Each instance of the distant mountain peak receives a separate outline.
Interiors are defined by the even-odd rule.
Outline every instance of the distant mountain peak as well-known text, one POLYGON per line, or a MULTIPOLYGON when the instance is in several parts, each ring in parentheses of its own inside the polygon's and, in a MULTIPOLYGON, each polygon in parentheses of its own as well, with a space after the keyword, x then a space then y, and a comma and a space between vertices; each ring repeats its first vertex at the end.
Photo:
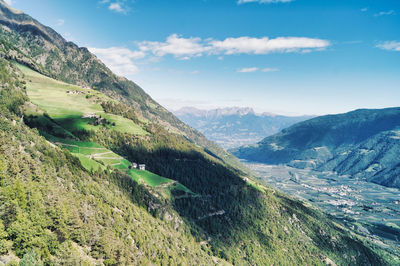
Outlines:
POLYGON ((193 115, 199 117, 215 117, 228 116, 235 115, 242 116, 250 114, 256 115, 256 114, 252 108, 248 107, 228 107, 212 109, 200 109, 193 107, 183 107, 175 112, 176 114, 183 115, 189 115, 187 114, 193 115))
POLYGON ((311 118, 312 117, 306 116, 292 117, 279 115, 268 113, 256 114, 252 108, 248 107, 236 107, 220 108, 209 110, 203 110, 192 107, 184 107, 174 113, 181 119, 181 120, 198 130, 202 132, 205 136, 219 144, 223 147, 228 149, 234 147, 247 144, 253 144, 270 135, 276 133, 280 130, 300 121, 311 118))

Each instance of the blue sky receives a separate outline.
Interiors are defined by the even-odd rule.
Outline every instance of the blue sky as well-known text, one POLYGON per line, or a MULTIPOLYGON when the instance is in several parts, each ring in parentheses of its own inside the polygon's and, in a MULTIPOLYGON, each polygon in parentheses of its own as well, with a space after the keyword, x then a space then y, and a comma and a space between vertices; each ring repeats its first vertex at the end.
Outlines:
POLYGON ((25 12, 62 34, 65 38, 90 49, 114 71, 136 82, 155 99, 169 109, 177 109, 184 106, 207 108, 231 106, 249 106, 260 112, 270 112, 295 115, 300 114, 323 114, 344 112, 359 108, 380 108, 400 105, 400 1, 394 0, 167 0, 11 0, 12 6, 25 12))

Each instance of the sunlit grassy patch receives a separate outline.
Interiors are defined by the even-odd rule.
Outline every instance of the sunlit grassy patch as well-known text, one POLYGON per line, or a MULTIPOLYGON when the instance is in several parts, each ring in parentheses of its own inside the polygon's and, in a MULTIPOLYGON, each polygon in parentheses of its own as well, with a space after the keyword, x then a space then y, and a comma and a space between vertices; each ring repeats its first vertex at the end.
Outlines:
POLYGON ((148 134, 142 127, 130 120, 121 116, 105 113, 100 104, 101 101, 115 101, 100 92, 87 88, 83 88, 52 79, 40 74, 25 66, 17 64, 18 68, 24 73, 27 84, 27 93, 31 101, 46 113, 60 125, 67 130, 72 132, 78 130, 98 130, 102 125, 110 129, 125 133, 136 135, 144 135, 148 134), (92 100, 94 95, 97 100, 92 100), (90 118, 89 115, 96 116, 90 118))
POLYGON ((154 187, 157 186, 167 183, 172 182, 172 180, 155 174, 145 170, 131 169, 128 172, 131 177, 135 180, 137 181, 142 180, 149 185, 154 187))

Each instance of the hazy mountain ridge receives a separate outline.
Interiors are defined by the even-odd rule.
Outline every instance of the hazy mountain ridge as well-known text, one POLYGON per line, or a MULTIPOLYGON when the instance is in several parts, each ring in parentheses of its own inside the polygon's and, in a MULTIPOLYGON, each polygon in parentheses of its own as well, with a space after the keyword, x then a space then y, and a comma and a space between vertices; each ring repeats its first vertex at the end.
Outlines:
POLYGON ((400 108, 388 108, 384 109, 362 109, 343 114, 322 116, 301 122, 281 131, 277 134, 266 138, 257 144, 239 148, 233 151, 239 158, 271 164, 287 164, 300 168, 307 167, 336 171, 340 174, 349 174, 367 179, 383 185, 399 187, 399 182, 396 174, 399 170, 398 157, 400 152, 397 129, 400 125, 400 108))
POLYGON ((203 133, 206 137, 227 149, 236 147, 247 144, 252 144, 258 142, 266 136, 279 132, 280 130, 298 122, 311 118, 313 116, 301 116, 295 117, 285 116, 267 113, 258 114, 251 108, 232 107, 207 110, 203 110, 191 107, 185 107, 173 113, 180 118, 184 122, 203 133))

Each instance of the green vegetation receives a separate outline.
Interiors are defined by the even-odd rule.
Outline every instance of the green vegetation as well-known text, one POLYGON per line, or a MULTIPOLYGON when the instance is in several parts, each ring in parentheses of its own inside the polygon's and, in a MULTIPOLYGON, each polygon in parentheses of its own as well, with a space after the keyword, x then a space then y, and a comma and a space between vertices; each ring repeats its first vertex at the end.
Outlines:
MULTIPOLYGON (((101 103, 105 101, 112 101, 110 98, 99 92, 83 88, 58 81, 40 74, 21 64, 17 64, 18 68, 21 70, 25 77, 27 93, 31 101, 46 113, 56 124, 61 124, 64 129, 70 132, 81 130, 98 130, 102 125, 110 129, 126 133, 137 135, 146 135, 146 131, 129 119, 116 115, 104 113, 101 103), (87 97, 89 95, 92 97, 87 97)), ((36 115, 32 110, 28 115, 36 115)), ((43 121, 38 121, 38 123, 43 123, 43 121)))
MULTIPOLYGON (((155 187, 172 182, 172 180, 152 173, 148 171, 135 169, 130 169, 131 163, 127 160, 113 152, 93 142, 84 142, 61 139, 47 134, 43 134, 54 143, 70 151, 72 155, 78 157, 84 168, 91 172, 100 170, 105 170, 107 165, 117 169, 124 171, 136 181, 141 181, 150 186, 155 187)), ((176 190, 180 190, 187 193, 192 193, 191 191, 181 184, 173 188, 176 190)))
MULTIPOLYGON (((104 112, 99 104, 91 102, 85 95, 92 90, 63 83, 42 75, 18 63, 17 66, 22 72, 26 81, 27 93, 32 102, 40 107, 43 113, 28 110, 24 113, 29 116, 28 120, 30 125, 39 128, 42 133, 48 140, 69 150, 73 155, 78 157, 84 168, 92 172, 106 169, 107 165, 121 170, 125 170, 135 181, 141 181, 153 187, 172 182, 172 180, 160 176, 147 171, 142 171, 130 168, 131 163, 117 154, 93 142, 85 142, 72 140, 68 138, 79 139, 73 133, 78 131, 95 131, 99 129, 99 125, 93 125, 88 122, 94 118, 80 118, 84 113, 95 114, 104 112), (71 96, 66 92, 72 92, 75 93, 71 96), (52 134, 66 138, 61 138, 50 135, 52 134)), ((128 118, 110 113, 106 113, 101 116, 107 120, 112 122, 116 126, 106 127, 119 132, 137 135, 143 135, 147 134, 141 127, 133 122, 132 113, 128 118)), ((106 104, 110 104, 116 102, 99 92, 95 92, 97 102, 104 100, 106 104)), ((191 193, 191 191, 181 184, 174 190, 180 190, 191 193)))
MULTIPOLYGON (((121 171, 97 171, 89 174, 69 152, 52 146, 34 130, 26 126, 18 117, 21 113, 13 113, 11 106, 21 106, 26 99, 16 87, 0 91, 0 250, 0 259, 15 265, 20 259, 20 265, 69 265, 120 264, 124 265, 145 264, 214 264, 208 248, 202 247, 190 233, 191 229, 182 221, 174 210, 155 197, 143 186, 135 182, 121 171)), ((0 73, 4 68, 5 62, 0 60, 0 73)), ((98 147, 95 143, 90 146, 98 147)))
MULTIPOLYGON (((81 115, 80 109, 71 105, 72 114, 35 94, 39 111, 31 105, 23 87, 23 73, 3 59, 0 73, 14 85, 0 91, 0 177, 0 254, 28 261, 39 261, 47 265, 86 265, 101 264, 116 265, 156 264, 207 265, 228 263, 242 265, 288 264, 317 265, 329 258, 337 264, 385 265, 376 247, 333 223, 333 219, 274 190, 251 186, 244 179, 244 173, 233 165, 235 161, 231 156, 206 140, 201 134, 187 127, 154 101, 132 82, 116 76, 86 50, 65 42, 32 20, 38 30, 20 32, 16 29, 1 32, 0 40, 11 44, 3 49, 12 49, 9 59, 16 59, 51 77, 71 83, 95 87, 112 98, 106 99, 101 96, 83 96, 79 101, 87 101, 88 108, 101 107, 105 113, 119 116, 141 127, 147 134, 135 134, 122 130, 116 130, 107 123, 86 122, 92 127, 63 126, 65 119, 81 115), (105 148, 121 157, 119 167, 112 168, 109 161, 102 155, 97 162, 105 165, 108 169, 91 172, 94 165, 83 164, 66 149, 60 149, 49 144, 42 136, 54 135, 72 146, 74 141, 90 143, 98 148, 105 148), (157 187, 146 186, 134 181, 126 167, 131 162, 145 163, 148 170, 154 174, 145 174, 144 181, 151 179, 157 187), (23 109, 36 112, 21 120, 23 109), (170 197, 159 191, 165 184, 170 190, 170 197), (164 184, 161 176, 176 181, 164 184), (59 135, 54 133, 58 127, 59 135), (184 187, 188 189, 175 190, 184 187)), ((80 144, 78 151, 79 156, 91 156, 90 145, 80 144)), ((28 93, 31 85, 25 73, 28 93)), ((55 94, 54 101, 61 101, 55 94)))
POLYGON ((72 155, 73 155, 79 159, 81 163, 84 168, 91 172, 95 172, 101 170, 105 170, 106 168, 105 166, 95 161, 90 159, 86 156, 79 153, 72 153, 72 155))
MULTIPOLYGON (((136 169, 129 169, 128 173, 133 179, 137 181, 142 180, 151 186, 155 187, 164 184, 170 183, 171 181, 172 180, 157 175, 150 172, 136 169)), ((189 191, 188 189, 181 185, 182 186, 184 191, 189 191)))

